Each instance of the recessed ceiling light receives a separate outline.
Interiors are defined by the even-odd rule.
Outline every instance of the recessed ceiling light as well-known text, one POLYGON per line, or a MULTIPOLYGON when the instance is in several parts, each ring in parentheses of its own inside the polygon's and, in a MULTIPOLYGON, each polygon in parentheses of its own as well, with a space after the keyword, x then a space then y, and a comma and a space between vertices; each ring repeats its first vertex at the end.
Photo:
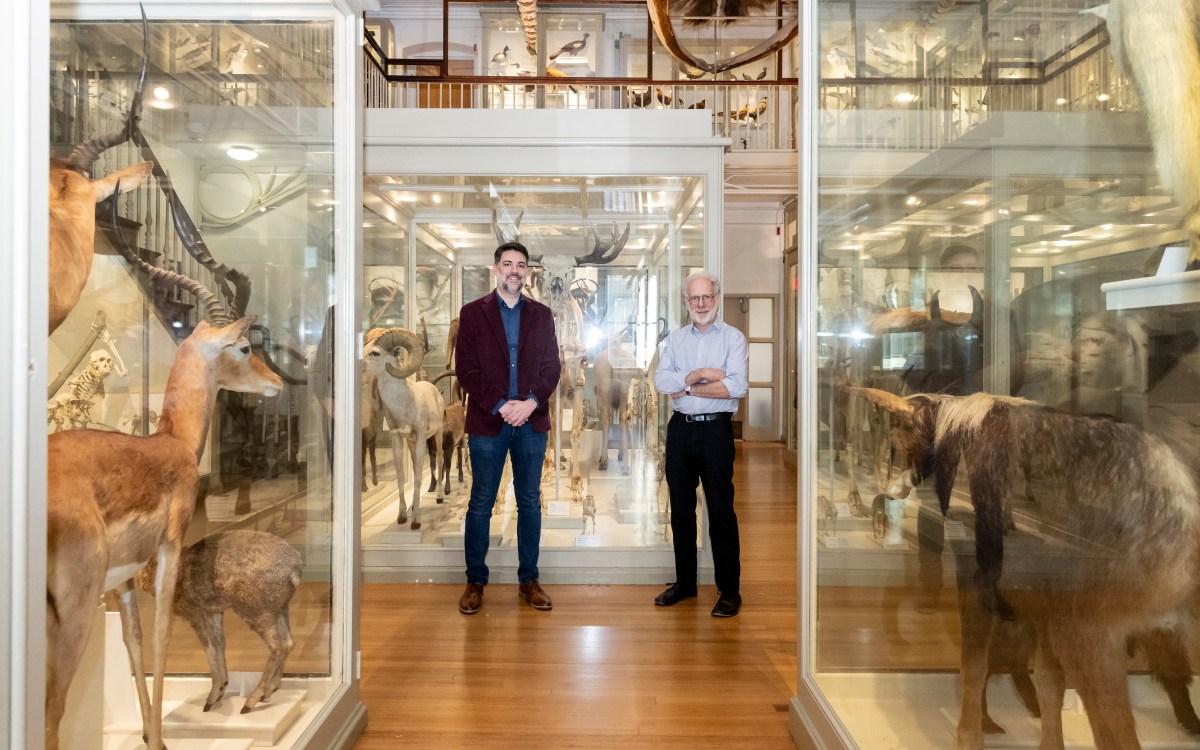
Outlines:
POLYGON ((170 91, 166 88, 162 86, 158 86, 153 89, 153 93, 154 97, 160 100, 165 100, 170 98, 170 91))
POLYGON ((231 158, 240 161, 251 161, 257 158, 258 154, 253 148, 245 146, 233 146, 228 149, 226 153, 231 158))

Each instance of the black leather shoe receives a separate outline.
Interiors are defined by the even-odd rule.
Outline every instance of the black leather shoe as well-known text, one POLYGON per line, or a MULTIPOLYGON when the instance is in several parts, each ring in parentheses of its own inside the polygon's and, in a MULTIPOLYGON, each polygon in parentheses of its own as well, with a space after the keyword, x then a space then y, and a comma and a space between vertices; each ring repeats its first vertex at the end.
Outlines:
POLYGON ((732 617, 737 615, 740 609, 741 603, 741 599, 740 594, 721 594, 711 613, 713 617, 732 617))
POLYGON ((656 606, 671 606, 676 604, 683 600, 696 597, 697 593, 695 587, 690 588, 683 588, 677 583, 672 583, 667 589, 654 598, 656 606))

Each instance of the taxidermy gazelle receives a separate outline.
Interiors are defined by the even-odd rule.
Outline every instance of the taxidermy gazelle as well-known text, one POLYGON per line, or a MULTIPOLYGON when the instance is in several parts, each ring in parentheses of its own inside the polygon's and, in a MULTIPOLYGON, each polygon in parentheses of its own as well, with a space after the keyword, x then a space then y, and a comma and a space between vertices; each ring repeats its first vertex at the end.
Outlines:
POLYGON ((279 394, 283 382, 256 356, 244 334, 257 318, 250 316, 228 325, 214 326, 202 321, 180 346, 168 377, 157 433, 145 437, 90 430, 61 431, 48 437, 48 497, 46 747, 58 748, 58 731, 68 688, 81 659, 97 605, 105 591, 114 589, 118 595, 124 636, 137 686, 148 749, 162 748, 161 714, 165 665, 182 539, 193 514, 199 476, 197 463, 205 447, 216 395, 220 389, 271 396, 279 394), (133 582, 134 575, 154 556, 157 562, 152 701, 147 693, 141 650, 141 634, 133 582))
POLYGON ((964 397, 919 394, 905 398, 874 389, 852 388, 893 413, 892 442, 916 482, 931 476, 942 508, 946 513, 960 462, 966 467, 975 519, 976 585, 959 593, 979 616, 963 617, 961 677, 963 701, 958 728, 958 748, 982 748, 981 718, 993 618, 1032 620, 1037 632, 1035 679, 1042 722, 1041 748, 1063 748, 1061 717, 1064 686, 1070 683, 1082 696, 1097 749, 1128 750, 1139 746, 1126 678, 1127 642, 1189 623, 1198 591, 1196 572, 1200 563, 1200 493, 1192 470, 1166 442, 1132 425, 1062 413, 1024 400, 979 393, 964 397), (1029 507, 1046 539, 1038 556, 1023 558, 1021 572, 1005 574, 1004 506, 1028 494, 1034 494, 1029 507))

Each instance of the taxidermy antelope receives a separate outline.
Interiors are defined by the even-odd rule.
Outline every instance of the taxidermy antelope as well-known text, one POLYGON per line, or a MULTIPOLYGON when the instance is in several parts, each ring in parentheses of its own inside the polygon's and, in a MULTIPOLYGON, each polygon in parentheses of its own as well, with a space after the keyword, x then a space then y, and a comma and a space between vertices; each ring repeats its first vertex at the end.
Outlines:
POLYGON ((53 333, 76 306, 92 269, 95 238, 96 204, 112 195, 118 186, 122 193, 133 190, 149 175, 153 166, 151 162, 144 162, 125 168, 98 180, 92 180, 88 174, 92 163, 104 150, 126 139, 121 132, 119 139, 114 135, 91 139, 77 147, 66 160, 52 159, 50 163, 49 188, 49 333, 53 333))
POLYGON ((1083 699, 1097 748, 1128 750, 1139 746, 1126 681, 1126 645, 1132 637, 1188 623, 1197 592, 1196 572, 1200 563, 1200 494, 1192 471, 1164 441, 1131 425, 1061 413, 1024 400, 979 393, 966 397, 919 395, 903 398, 875 389, 853 389, 893 412, 893 443, 914 475, 914 483, 931 476, 944 513, 948 508, 960 459, 968 471, 971 501, 975 509, 975 587, 959 593, 976 612, 992 613, 993 617, 964 618, 962 665, 963 702, 958 729, 959 748, 982 748, 982 697, 988 666, 989 622, 1018 617, 1034 622, 1038 644, 1035 672, 1044 748, 1063 748, 1061 714, 1064 685, 1072 684, 1083 699), (1028 497, 1044 534, 1054 534, 1040 555, 1021 560, 1035 569, 1004 577, 1004 505, 1028 497))
MULTIPOLYGON (((377 388, 391 431, 399 492, 398 525, 408 522, 408 510, 404 492, 402 473, 404 451, 402 441, 410 443, 413 469, 412 530, 420 529, 420 496, 422 489, 422 468, 428 452, 432 467, 436 465, 437 450, 440 440, 445 403, 440 391, 433 383, 409 379, 421 368, 426 349, 420 338, 410 331, 400 328, 374 329, 368 334, 363 356, 364 371, 376 378, 377 388), (403 364, 399 361, 402 351, 405 355, 403 364)), ((431 467, 431 477, 436 486, 438 473, 431 467)), ((438 487, 437 503, 443 502, 442 490, 438 487)))
POLYGON ((282 382, 252 351, 244 332, 257 318, 251 316, 221 327, 201 322, 179 348, 169 374, 157 433, 144 437, 91 430, 68 430, 48 436, 47 522, 48 540, 46 743, 51 750, 58 747, 58 729, 63 713, 67 690, 79 664, 98 603, 106 590, 117 590, 124 637, 136 683, 148 748, 158 750, 162 747, 161 715, 165 664, 182 539, 193 513, 199 476, 197 465, 205 446, 216 396, 219 389, 273 396, 281 392, 282 382), (153 700, 148 697, 142 661, 141 635, 132 577, 155 555, 158 563, 153 656, 153 700))
MULTIPOLYGON (((299 552, 284 540, 272 534, 252 530, 241 529, 215 534, 183 549, 179 559, 174 611, 189 622, 199 639, 209 660, 212 685, 203 710, 208 711, 223 698, 228 683, 222 618, 225 610, 232 609, 267 645, 269 656, 259 681, 244 703, 240 713, 248 713, 259 703, 270 698, 280 685, 285 661, 294 644, 289 623, 289 605, 302 580, 302 560, 299 552)), ((152 557, 150 563, 135 577, 138 588, 154 593, 157 564, 152 557)))

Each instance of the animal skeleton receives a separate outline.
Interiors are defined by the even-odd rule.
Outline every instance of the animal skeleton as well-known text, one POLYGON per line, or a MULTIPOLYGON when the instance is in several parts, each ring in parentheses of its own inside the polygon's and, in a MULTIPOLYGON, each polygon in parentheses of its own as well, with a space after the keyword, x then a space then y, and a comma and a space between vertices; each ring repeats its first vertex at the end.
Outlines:
MULTIPOLYGON (((787 45, 795 38, 798 32, 798 19, 794 18, 790 19, 768 39, 747 51, 716 63, 710 63, 695 56, 683 47, 676 35, 671 20, 671 0, 647 0, 647 5, 655 32, 663 46, 676 60, 690 67, 714 74, 733 69, 773 54, 787 45)), ((716 4, 711 2, 707 8, 696 10, 684 8, 682 14, 712 15, 716 4)), ((730 3, 735 8, 739 8, 739 3, 730 3)))
POLYGON ((114 370, 114 360, 107 350, 97 350, 92 352, 88 367, 69 380, 67 392, 52 400, 48 406, 47 423, 54 423, 56 432, 69 425, 72 430, 86 428, 91 421, 91 410, 96 399, 104 400, 105 392, 103 382, 114 370))

